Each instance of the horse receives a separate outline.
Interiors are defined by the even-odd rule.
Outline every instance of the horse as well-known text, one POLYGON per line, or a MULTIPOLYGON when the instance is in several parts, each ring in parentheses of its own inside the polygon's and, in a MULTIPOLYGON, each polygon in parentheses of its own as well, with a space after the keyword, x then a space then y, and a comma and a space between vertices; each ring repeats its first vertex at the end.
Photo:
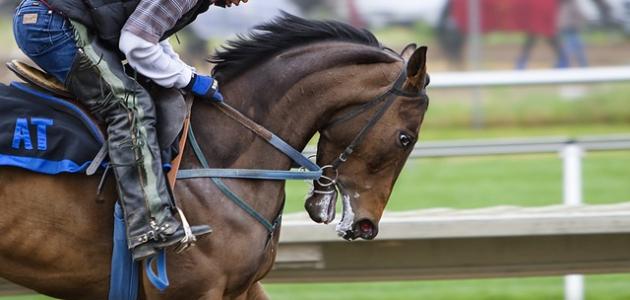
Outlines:
MULTIPOLYGON (((313 21, 285 15, 259 27, 250 35, 231 42, 215 55, 215 76, 220 80, 227 104, 276 134, 296 149, 303 149, 315 134, 320 133, 316 163, 323 166, 338 160, 337 168, 324 167, 324 174, 339 186, 343 198, 344 214, 339 229, 346 239, 372 239, 377 235, 379 222, 395 182, 415 143, 428 106, 426 56, 427 48, 410 45, 399 54, 381 45, 370 32, 332 21, 313 21)), ((100 202, 94 192, 100 179, 77 174, 50 176, 3 166, 0 171, 0 268, 0 277, 49 296, 65 299, 107 299, 112 249, 112 214, 115 203, 115 181, 107 179, 100 202)), ((170 287, 162 293, 150 285, 145 274, 140 277, 139 299, 268 299, 260 283, 274 263, 280 227, 275 228, 273 235, 233 203, 207 178, 177 181, 174 193, 191 224, 210 224, 214 231, 184 253, 167 252, 170 287)), ((241 126, 208 102, 194 101, 191 111, 191 122, 201 151, 207 156, 209 165, 216 168, 256 168, 287 170, 292 166, 290 159, 273 148, 251 131, 241 126)), ((227 179, 225 183, 266 219, 273 220, 282 212, 285 198, 284 181, 227 179)), ((318 192, 332 187, 319 181, 308 198, 306 207, 315 221, 325 223, 333 221, 335 205, 332 193, 318 192)), ((202 168, 194 152, 188 146, 182 153, 182 169, 202 168)))

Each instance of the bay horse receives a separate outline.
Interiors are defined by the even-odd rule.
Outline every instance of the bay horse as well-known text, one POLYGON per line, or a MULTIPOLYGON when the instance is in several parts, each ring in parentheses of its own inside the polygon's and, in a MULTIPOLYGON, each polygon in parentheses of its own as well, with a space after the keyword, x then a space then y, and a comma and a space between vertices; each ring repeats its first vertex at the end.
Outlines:
MULTIPOLYGON (((317 161, 319 165, 331 164, 353 140, 384 104, 367 106, 372 100, 385 97, 389 106, 365 134, 352 153, 339 164, 336 177, 330 167, 324 172, 340 186, 344 204, 344 215, 339 227, 345 239, 373 239, 378 231, 378 224, 395 182, 415 143, 428 105, 425 88, 428 83, 426 68, 426 47, 408 46, 400 55, 382 46, 372 34, 338 22, 312 21, 286 15, 260 26, 251 35, 232 42, 215 56, 215 75, 223 84, 222 88, 228 104, 276 134, 297 149, 303 149, 316 133, 320 133, 317 161), (394 82, 400 82, 401 90, 393 91, 394 82)), ((112 179, 107 182, 104 201, 96 201, 97 178, 73 174, 49 176, 9 167, 0 168, 0 276, 41 293, 63 299, 107 299, 109 282, 115 188, 112 179)), ((197 246, 181 254, 168 252, 168 269, 171 285, 163 294, 149 285, 145 275, 141 281, 140 299, 268 299, 259 282, 269 272, 274 262, 279 233, 279 227, 269 243, 267 230, 226 198, 208 178, 178 181, 174 191, 191 224, 210 224, 214 230, 213 234, 198 241, 197 246)), ((252 132, 237 124, 207 102, 197 101, 193 103, 191 120, 201 149, 208 158, 209 166, 219 168, 291 169, 290 159, 274 149, 252 132)), ((282 212, 285 195, 283 181, 230 179, 224 182, 269 221, 282 212)), ((315 221, 329 223, 334 217, 334 200, 330 193, 316 193, 310 195, 306 206, 315 221)), ((182 169, 200 168, 200 164, 189 146, 183 153, 182 169)))

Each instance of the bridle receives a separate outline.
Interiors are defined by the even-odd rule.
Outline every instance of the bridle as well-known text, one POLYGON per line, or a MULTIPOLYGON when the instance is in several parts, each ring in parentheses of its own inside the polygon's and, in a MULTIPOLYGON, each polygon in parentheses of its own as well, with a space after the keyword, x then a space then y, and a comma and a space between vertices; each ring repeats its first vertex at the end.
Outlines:
MULTIPOLYGON (((403 68, 397 79, 390 89, 373 99, 340 117, 332 121, 326 128, 330 128, 353 119, 367 111, 377 106, 383 104, 380 108, 360 130, 350 143, 336 158, 333 162, 322 167, 322 171, 329 169, 333 172, 332 176, 323 175, 317 182, 321 187, 329 187, 337 184, 338 171, 342 164, 346 162, 350 156, 363 141, 370 131, 385 114, 398 97, 403 97, 413 99, 418 99, 424 101, 428 99, 424 88, 418 93, 407 92, 402 89, 408 74, 406 68, 403 68)), ((318 192, 328 193, 328 191, 320 191, 318 192)), ((424 85, 428 84, 428 80, 424 85)))

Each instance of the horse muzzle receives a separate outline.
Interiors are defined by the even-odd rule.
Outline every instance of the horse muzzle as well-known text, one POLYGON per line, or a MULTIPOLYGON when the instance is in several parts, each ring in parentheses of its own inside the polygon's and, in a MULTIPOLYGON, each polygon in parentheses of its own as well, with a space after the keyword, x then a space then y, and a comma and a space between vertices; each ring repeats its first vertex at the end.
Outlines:
POLYGON ((360 238, 366 240, 373 240, 378 234, 378 225, 371 221, 367 219, 363 219, 357 222, 352 225, 351 229, 343 232, 338 232, 340 236, 346 240, 350 241, 355 240, 360 238))

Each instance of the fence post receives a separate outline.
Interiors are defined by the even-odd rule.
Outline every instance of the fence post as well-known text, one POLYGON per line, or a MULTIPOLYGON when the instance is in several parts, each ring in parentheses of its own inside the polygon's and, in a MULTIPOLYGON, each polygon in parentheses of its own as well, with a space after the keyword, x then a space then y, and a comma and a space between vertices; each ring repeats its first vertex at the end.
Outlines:
MULTIPOLYGON (((467 60, 468 70, 477 71, 481 68, 482 52, 482 19, 481 4, 480 0, 469 0, 467 5, 468 21, 468 39, 467 60)), ((473 87, 471 91, 472 111, 471 119, 473 127, 478 129, 484 127, 484 114, 481 87, 473 87)))
MULTIPOLYGON (((561 151, 561 156, 563 160, 563 203, 567 206, 577 206, 582 205, 582 159, 584 152, 582 148, 573 141, 569 141, 561 151)), ((584 300, 584 275, 573 274, 565 276, 564 281, 564 300, 584 300)))

